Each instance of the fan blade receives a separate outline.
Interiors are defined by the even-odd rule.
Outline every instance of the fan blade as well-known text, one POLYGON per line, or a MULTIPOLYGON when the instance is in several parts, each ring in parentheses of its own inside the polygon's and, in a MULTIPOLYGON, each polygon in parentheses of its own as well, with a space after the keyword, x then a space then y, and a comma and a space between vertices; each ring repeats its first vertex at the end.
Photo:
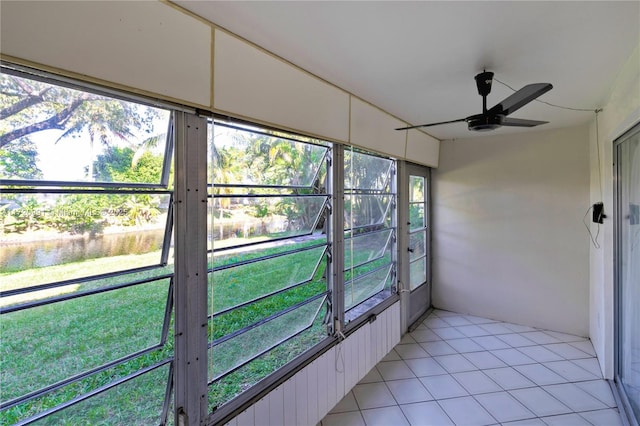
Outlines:
POLYGON ((523 127, 533 127, 539 125, 549 123, 546 121, 539 121, 522 119, 505 117, 502 122, 502 126, 523 127))
POLYGON ((428 127, 445 124, 460 122, 466 121, 466 118, 462 118, 462 119, 440 122, 425 124, 420 125, 397 128, 394 130, 405 130, 424 127, 428 127))
POLYGON ((489 115, 501 114, 506 116, 514 112, 553 88, 552 84, 546 83, 536 83, 525 86, 502 101, 486 112, 489 115))

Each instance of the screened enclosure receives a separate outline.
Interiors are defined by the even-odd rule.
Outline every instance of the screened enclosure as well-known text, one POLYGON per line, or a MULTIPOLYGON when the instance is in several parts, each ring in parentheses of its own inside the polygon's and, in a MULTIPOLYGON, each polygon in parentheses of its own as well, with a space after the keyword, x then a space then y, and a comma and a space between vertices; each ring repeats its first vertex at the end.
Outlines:
POLYGON ((0 85, 0 414, 1 424, 172 424, 185 403, 201 404, 189 395, 189 374, 206 378, 206 413, 213 422, 221 412, 239 406, 319 354, 319 347, 335 344, 345 330, 357 325, 397 292, 395 163, 392 159, 322 140, 232 120, 200 117, 192 110, 133 97, 3 63, 0 85), (195 367, 191 361, 200 343, 206 352, 206 363, 195 367), (207 300, 201 328, 193 306, 207 300), (200 263, 206 279, 198 277, 188 265, 200 263), (206 194, 201 202, 192 196, 200 184, 206 194), (200 228, 195 221, 203 211, 207 225, 200 228), (206 152, 206 164, 197 152, 206 152))
POLYGON ((212 410, 274 371, 328 335, 325 323, 328 314, 326 269, 328 246, 325 224, 329 197, 325 183, 327 171, 329 144, 314 140, 293 139, 289 136, 213 122, 210 126, 209 199, 209 240, 210 245, 209 296, 209 398, 212 410))
POLYGON ((173 147, 171 110, 116 98, 81 88, 58 84, 30 75, 3 68, 0 78, 0 124, 0 254, 1 275, 0 288, 0 423, 31 422, 50 424, 95 424, 107 418, 114 424, 165 423, 168 417, 173 349, 171 322, 173 308, 172 205, 171 163, 173 147))

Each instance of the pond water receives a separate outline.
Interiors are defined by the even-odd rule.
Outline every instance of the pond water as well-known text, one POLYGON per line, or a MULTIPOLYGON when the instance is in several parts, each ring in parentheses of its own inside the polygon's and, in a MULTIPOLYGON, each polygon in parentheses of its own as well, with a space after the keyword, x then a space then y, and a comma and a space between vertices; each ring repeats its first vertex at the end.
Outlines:
POLYGON ((0 272, 16 272, 28 269, 69 263, 91 259, 131 254, 142 254, 160 250, 163 243, 164 229, 153 230, 80 237, 72 237, 59 239, 0 245, 0 272))

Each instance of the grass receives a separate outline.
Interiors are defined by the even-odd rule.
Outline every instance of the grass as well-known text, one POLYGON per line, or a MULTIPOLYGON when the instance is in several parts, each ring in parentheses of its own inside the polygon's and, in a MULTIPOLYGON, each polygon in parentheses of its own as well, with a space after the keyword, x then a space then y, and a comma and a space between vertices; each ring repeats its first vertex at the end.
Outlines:
MULTIPOLYGON (((0 322, 0 333, 2 340, 0 347, 0 394, 3 401, 25 394, 98 366, 102 364, 159 343, 163 321, 169 281, 165 279, 141 285, 6 314, 0 322)), ((0 424, 9 424, 70 399, 82 393, 95 389, 116 379, 165 359, 172 354, 172 338, 165 347, 31 401, 14 408, 0 412, 0 424)), ((121 406, 124 411, 131 411, 132 401, 123 400, 112 406, 121 406)), ((100 415, 93 411, 85 412, 88 419, 96 420, 100 415)), ((139 404, 138 412, 145 410, 146 404, 139 404)))
POLYGON ((152 371, 106 391, 98 395, 38 421, 37 424, 48 425, 82 426, 105 425, 115 424, 120 425, 156 425, 160 423, 160 417, 165 395, 166 385, 169 369, 167 364, 152 371))
MULTIPOLYGON (((4 401, 22 395, 159 342, 163 320, 169 280, 165 279, 144 284, 6 314, 0 317, 0 399, 4 401)), ((214 312, 306 279, 310 282, 217 316, 208 321, 210 341, 234 332, 325 291, 324 264, 314 273, 313 268, 321 257, 323 248, 317 248, 215 272, 209 287, 214 312)), ((211 350, 211 377, 237 366, 269 345, 300 331, 301 325, 311 325, 309 329, 213 384, 209 389, 209 403, 211 411, 262 379, 326 336, 323 324, 324 308, 311 324, 322 298, 225 342, 211 350)), ((156 423, 163 400, 168 370, 163 367, 46 419, 45 424, 141 424, 156 423)), ((167 343, 164 347, 0 413, 0 424, 12 424, 172 356, 173 340, 171 327, 167 343)), ((35 281, 53 282, 66 279, 71 275, 88 276, 103 272, 105 268, 129 269, 159 258, 158 252, 143 255, 117 256, 0 275, 3 290, 28 286, 35 281)), ((269 249, 236 250, 214 258, 211 263, 217 266, 233 264, 245 260, 318 244, 321 240, 308 240, 290 244, 276 244, 269 249)), ((157 276, 172 271, 171 265, 163 268, 88 282, 54 291, 79 291, 157 276)), ((353 271, 356 276, 390 259, 384 258, 353 271)), ((374 286, 365 284, 361 294, 366 295, 374 286)), ((366 259, 371 254, 364 251, 359 255, 366 259)), ((38 297, 48 297, 39 292, 38 297)))
POLYGON ((208 392, 209 412, 213 411, 249 387, 255 384, 302 353, 306 350, 326 337, 325 329, 322 323, 322 315, 319 316, 310 329, 264 355, 211 385, 208 392))
MULTIPOLYGON (((11 273, 0 273, 0 291, 5 291, 78 278, 158 264, 160 260, 160 251, 142 254, 114 256, 59 265, 37 268, 11 273)), ((80 284, 76 284, 8 297, 0 298, 0 306, 9 306, 33 300, 43 299, 57 295, 115 285, 135 280, 139 280, 172 272, 173 268, 171 265, 163 268, 159 268, 152 272, 146 271, 133 274, 90 281, 80 284)))

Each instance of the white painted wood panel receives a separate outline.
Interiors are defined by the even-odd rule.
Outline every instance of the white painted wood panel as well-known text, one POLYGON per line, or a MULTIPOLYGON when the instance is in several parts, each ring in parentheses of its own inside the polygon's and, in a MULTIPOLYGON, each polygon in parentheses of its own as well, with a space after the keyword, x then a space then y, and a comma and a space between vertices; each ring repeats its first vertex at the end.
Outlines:
POLYGON ((269 424, 270 400, 270 394, 263 398, 258 401, 254 406, 254 424, 256 425, 265 426, 269 424))
POLYGON ((214 107, 219 110, 311 134, 343 142, 348 139, 349 117, 349 94, 247 43, 220 30, 215 30, 214 107))
POLYGON ((379 337, 380 339, 379 333, 377 333, 377 330, 375 322, 371 324, 368 327, 370 331, 370 352, 369 350, 370 356, 370 362, 372 366, 376 365, 378 361, 377 352, 377 348, 379 337))
POLYGON ((211 27, 165 4, 154 1, 111 2, 107 1, 3 1, 1 19, 1 49, 3 54, 55 68, 127 86, 138 91, 148 92, 192 104, 210 106, 211 64, 211 27))
POLYGON ((298 425, 306 425, 308 420, 308 411, 307 406, 308 400, 307 377, 307 369, 305 368, 298 372, 294 377, 296 384, 296 403, 295 407, 296 413, 296 421, 298 425))
POLYGON ((262 426, 268 423, 272 425, 317 425, 325 416, 400 340, 399 324, 400 307, 398 302, 379 314, 376 321, 365 324, 338 345, 333 347, 240 415, 228 424, 242 426, 262 426))
POLYGON ((343 348, 345 368, 345 393, 354 386, 353 382, 353 378, 352 353, 354 345, 353 344, 353 339, 349 338, 343 342, 343 348))
POLYGON ((337 374, 335 370, 336 366, 335 361, 335 346, 326 353, 327 362, 327 366, 326 370, 327 374, 327 405, 329 410, 333 407, 339 402, 343 395, 338 399, 337 378, 337 374))
POLYGON ((408 161, 432 167, 438 167, 439 161, 440 141, 416 129, 408 130, 406 152, 405 157, 408 161))
POLYGON ((387 344, 386 327, 385 315, 383 313, 375 322, 378 328, 376 333, 379 333, 379 337, 377 351, 377 355, 376 362, 383 358, 386 353, 387 344))
POLYGON ((317 359, 318 367, 317 391, 318 407, 318 413, 324 413, 329 411, 328 396, 328 374, 329 376, 328 367, 328 354, 326 353, 317 359))
POLYGON ((268 395, 269 405, 269 425, 274 426, 280 426, 284 424, 284 390, 283 386, 280 386, 275 389, 268 395))
POLYGON ((373 359, 370 348, 372 347, 372 332, 371 327, 366 327, 364 331, 364 345, 367 349, 365 352, 363 361, 365 365, 366 375, 371 369, 375 364, 373 364, 373 359))
POLYGON ((297 426, 296 406, 297 402, 296 393, 296 382, 294 378, 292 378, 283 383, 284 401, 284 420, 283 424, 286 426, 297 426))
POLYGON ((318 417, 318 391, 318 364, 317 359, 309 364, 305 369, 307 372, 307 416, 311 424, 314 419, 318 417))
POLYGON ((367 369, 366 356, 367 351, 368 353, 368 348, 365 341, 365 331, 370 327, 362 327, 358 332, 358 342, 357 346, 358 350, 358 377, 364 377, 368 371, 367 369))
POLYGON ((403 158, 405 154, 406 140, 406 132, 393 130, 406 124, 373 106, 357 98, 351 97, 351 116, 350 143, 354 145, 392 156, 396 158, 403 158))
POLYGON ((351 369, 350 374, 351 372, 350 383, 350 388, 356 385, 360 379, 359 374, 359 354, 358 339, 357 334, 363 329, 361 328, 355 333, 354 338, 350 339, 350 344, 352 349, 351 352, 351 369))
POLYGON ((344 350, 344 341, 335 347, 335 365, 336 379, 337 399, 339 402, 346 393, 345 389, 345 373, 344 350))
POLYGON ((255 424, 254 409, 255 405, 250 407, 246 410, 242 412, 238 417, 237 415, 237 422, 238 426, 252 426, 255 424))

